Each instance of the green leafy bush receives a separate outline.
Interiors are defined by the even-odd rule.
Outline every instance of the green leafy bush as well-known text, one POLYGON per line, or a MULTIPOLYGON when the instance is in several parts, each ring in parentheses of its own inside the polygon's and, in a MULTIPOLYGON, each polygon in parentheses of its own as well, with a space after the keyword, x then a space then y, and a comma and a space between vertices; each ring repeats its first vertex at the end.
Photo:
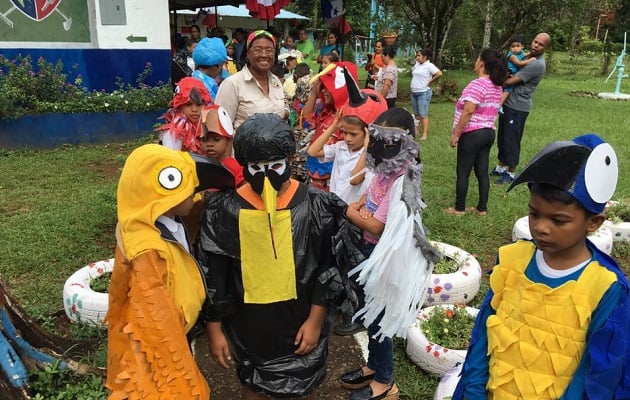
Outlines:
POLYGON ((626 221, 630 221, 630 203, 623 201, 612 202, 606 209, 605 212, 608 219, 616 223, 618 223, 626 221))
POLYGON ((459 268, 459 263, 455 259, 447 257, 443 257, 436 263, 434 265, 433 274, 449 274, 457 272, 459 268))
POLYGON ((52 112, 70 113, 93 112, 138 112, 165 109, 172 98, 172 89, 170 85, 162 84, 152 87, 143 83, 152 72, 151 64, 147 63, 143 72, 138 75, 135 85, 123 84, 118 77, 115 85, 119 88, 111 92, 99 91, 88 91, 83 84, 82 76, 78 73, 73 79, 63 72, 63 62, 52 63, 40 57, 34 66, 30 56, 19 56, 12 60, 0 55, 0 119, 17 118, 24 115, 52 112))
POLYGON ((108 293, 109 286, 111 279, 111 272, 106 272, 90 281, 90 287, 93 291, 101 293, 108 293))
POLYGON ((38 400, 95 400, 106 399, 107 395, 107 391, 103 385, 101 377, 92 374, 80 375, 76 375, 72 370, 59 368, 59 363, 45 367, 44 370, 32 373, 30 377, 31 385, 34 394, 33 399, 38 400))
POLYGON ((461 89, 459 88, 459 84, 456 80, 452 79, 441 79, 436 86, 434 90, 436 95, 440 97, 444 100, 448 102, 453 102, 457 100, 461 93, 461 89))
POLYGON ((424 333, 428 340, 448 349, 459 350, 467 349, 475 319, 476 318, 472 316, 466 311, 465 306, 456 305, 451 308, 439 306, 434 307, 431 311, 428 319, 423 321, 421 326, 424 333))
POLYGON ((578 48, 580 52, 585 53, 596 53, 594 54, 602 53, 604 49, 604 44, 602 41, 596 40, 584 40, 579 44, 578 48))

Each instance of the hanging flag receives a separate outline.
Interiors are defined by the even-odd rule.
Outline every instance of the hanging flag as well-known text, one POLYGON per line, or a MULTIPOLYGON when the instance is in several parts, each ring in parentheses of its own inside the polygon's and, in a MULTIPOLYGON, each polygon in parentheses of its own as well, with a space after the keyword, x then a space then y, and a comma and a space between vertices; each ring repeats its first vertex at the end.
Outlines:
POLYGON ((282 8, 290 3, 290 0, 246 0, 246 6, 249 11, 251 16, 258 19, 263 20, 273 20, 280 12, 282 8))
POLYGON ((346 34, 352 31, 350 24, 346 20, 344 14, 345 13, 344 6, 344 0, 321 0, 322 16, 325 22, 330 28, 335 30, 341 34, 346 34))

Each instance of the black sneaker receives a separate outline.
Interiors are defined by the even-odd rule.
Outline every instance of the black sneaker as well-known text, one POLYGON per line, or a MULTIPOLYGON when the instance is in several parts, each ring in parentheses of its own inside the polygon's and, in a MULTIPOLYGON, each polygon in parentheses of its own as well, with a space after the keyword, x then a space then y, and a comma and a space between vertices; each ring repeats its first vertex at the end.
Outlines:
POLYGON ((495 183, 498 185, 511 184, 514 179, 512 175, 509 172, 505 171, 501 176, 495 183))
POLYGON ((366 328, 361 324, 355 322, 343 320, 334 326, 333 331, 336 335, 343 336, 353 335, 354 334, 366 330, 366 328))

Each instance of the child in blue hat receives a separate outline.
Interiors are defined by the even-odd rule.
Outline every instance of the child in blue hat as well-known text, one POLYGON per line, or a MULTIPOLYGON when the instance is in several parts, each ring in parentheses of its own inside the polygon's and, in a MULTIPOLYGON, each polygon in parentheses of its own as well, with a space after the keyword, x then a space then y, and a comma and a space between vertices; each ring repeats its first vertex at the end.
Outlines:
POLYGON ((629 283, 614 260, 594 246, 587 238, 588 233, 596 231, 605 220, 603 210, 615 191, 618 174, 617 158, 612 147, 595 134, 587 134, 568 141, 553 142, 537 154, 508 189, 525 182, 529 185, 529 226, 534 241, 520 241, 500 248, 497 261, 490 278, 490 288, 478 315, 460 380, 452 399, 476 399, 492 397, 496 399, 585 399, 630 399, 630 343, 627 338, 630 324, 629 283))
POLYGON ((203 38, 194 49, 192 55, 196 68, 192 76, 203 81, 213 101, 215 100, 219 85, 217 81, 222 79, 223 66, 227 58, 227 52, 224 43, 220 38, 215 37, 213 38, 203 38))

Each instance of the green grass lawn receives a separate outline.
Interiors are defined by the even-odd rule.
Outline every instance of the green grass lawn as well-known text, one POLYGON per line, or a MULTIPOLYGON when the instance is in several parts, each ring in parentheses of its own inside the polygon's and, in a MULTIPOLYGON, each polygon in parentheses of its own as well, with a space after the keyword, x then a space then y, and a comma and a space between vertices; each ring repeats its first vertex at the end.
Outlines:
MULTIPOLYGON (((115 191, 120 168, 129 152, 141 143, 152 140, 148 138, 139 142, 98 146, 65 146, 50 150, 0 151, 0 214, 0 241, 4 255, 0 260, 0 274, 29 313, 43 321, 49 321, 52 314, 62 308, 62 289, 64 281, 75 271, 90 262, 112 257, 114 247, 115 191)), ((488 214, 484 219, 470 214, 460 218, 443 215, 442 209, 454 204, 456 151, 448 146, 455 104, 436 98, 430 108, 429 140, 421 142, 421 156, 424 164, 423 197, 428 206, 424 213, 424 222, 429 230, 429 238, 458 246, 477 256, 484 270, 491 268, 498 247, 510 242, 513 223, 526 214, 528 195, 526 187, 518 187, 508 194, 502 186, 491 186, 488 214)), ((586 132, 597 132, 616 149, 620 164, 620 175, 615 199, 630 199, 630 141, 625 137, 630 123, 630 102, 618 102, 571 95, 572 91, 614 91, 614 81, 604 85, 604 77, 593 76, 589 68, 586 73, 578 75, 569 71, 549 75, 542 81, 534 97, 534 106, 527 122, 523 141, 522 166, 543 146, 555 140, 565 140, 586 132)), ((431 399, 438 379, 424 372, 409 361, 405 354, 403 340, 396 340, 396 378, 406 399, 431 399)), ((468 71, 445 71, 442 80, 459 81, 458 94, 474 75, 468 71)), ((409 75, 400 74, 398 106, 409 108, 408 92, 409 75)), ((627 246, 616 246, 615 251, 627 273, 630 252, 627 246)), ((476 181, 472 177, 469 192, 469 205, 474 205, 477 197, 476 181)), ((630 92, 630 81, 623 81, 622 91, 630 92)), ((496 146, 491 153, 491 165, 496 159, 496 146)), ((472 304, 480 304, 481 293, 472 304)))

